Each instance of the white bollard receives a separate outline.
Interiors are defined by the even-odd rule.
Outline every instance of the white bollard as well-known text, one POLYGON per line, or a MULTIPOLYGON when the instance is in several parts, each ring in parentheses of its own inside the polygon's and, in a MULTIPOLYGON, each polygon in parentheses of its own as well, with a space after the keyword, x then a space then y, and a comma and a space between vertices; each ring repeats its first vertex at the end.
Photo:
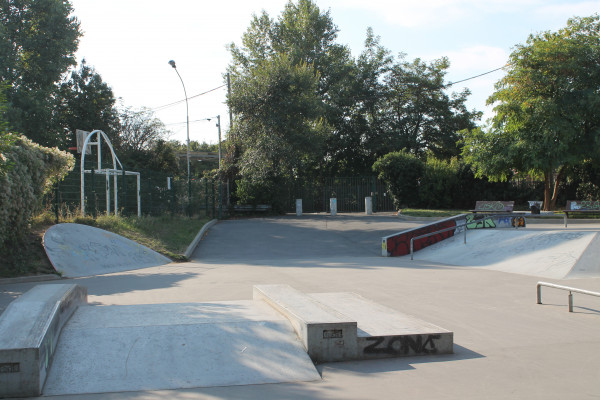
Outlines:
POLYGON ((296 199, 296 215, 298 216, 302 216, 302 199, 296 199))
POLYGON ((372 201, 372 197, 368 196, 369 197, 365 197, 365 211, 366 215, 372 215, 373 213, 372 201))
POLYGON ((335 216, 337 213, 337 199, 335 198, 330 198, 330 204, 331 216, 335 216))

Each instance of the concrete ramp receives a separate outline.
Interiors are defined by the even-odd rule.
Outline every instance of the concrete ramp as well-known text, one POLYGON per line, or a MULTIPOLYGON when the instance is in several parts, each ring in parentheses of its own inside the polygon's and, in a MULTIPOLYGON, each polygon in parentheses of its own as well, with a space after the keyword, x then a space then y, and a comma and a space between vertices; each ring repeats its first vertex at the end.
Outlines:
POLYGON ((168 389, 274 383, 320 380, 320 376, 289 323, 284 317, 262 302, 245 301, 193 304, 167 304, 120 306, 92 306, 80 307, 63 330, 50 372, 44 389, 44 395, 56 395, 168 389))
POLYGON ((598 232, 589 231, 561 230, 540 231, 540 230, 490 229, 467 231, 467 243, 463 244, 462 235, 435 244, 414 254, 414 259, 436 262, 448 265, 467 266, 554 279, 600 276, 600 257, 598 232))
POLYGON ((44 247, 49 259, 56 271, 67 277, 78 277, 98 275, 163 265, 172 262, 168 258, 142 245, 114 233, 90 226, 78 224, 66 223, 52 226, 46 232, 43 239, 44 247))

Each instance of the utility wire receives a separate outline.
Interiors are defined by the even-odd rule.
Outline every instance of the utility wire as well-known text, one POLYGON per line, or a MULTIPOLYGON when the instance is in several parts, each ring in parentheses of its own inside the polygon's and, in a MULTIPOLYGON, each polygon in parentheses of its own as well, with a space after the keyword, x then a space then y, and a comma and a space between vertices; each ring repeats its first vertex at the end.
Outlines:
POLYGON ((449 87, 454 85, 458 83, 464 82, 470 80, 489 74, 495 72, 504 68, 508 66, 510 64, 507 64, 503 66, 490 71, 467 78, 457 81, 453 82, 449 82, 445 87, 449 87))
MULTIPOLYGON (((175 102, 153 108, 152 111, 162 111, 162 110, 175 105, 182 103, 186 101, 186 99, 184 99, 175 102)), ((220 86, 212 89, 196 95, 187 98, 188 101, 194 98, 204 95, 222 88, 226 86, 227 85, 222 85, 220 86)))

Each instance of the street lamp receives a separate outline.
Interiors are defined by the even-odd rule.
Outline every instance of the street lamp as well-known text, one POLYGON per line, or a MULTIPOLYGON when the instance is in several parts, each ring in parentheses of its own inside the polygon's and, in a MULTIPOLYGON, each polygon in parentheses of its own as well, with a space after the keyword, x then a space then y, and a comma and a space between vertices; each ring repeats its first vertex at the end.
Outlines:
MULTIPOLYGON (((182 84, 184 92, 186 104, 186 115, 187 137, 187 165, 188 187, 188 208, 191 201, 191 185, 190 162, 190 150, 189 127, 189 110, 187 93, 185 87, 184 83, 176 67, 176 64, 174 60, 170 60, 168 63, 176 72, 182 84)), ((192 211, 188 209, 189 213, 192 211)))

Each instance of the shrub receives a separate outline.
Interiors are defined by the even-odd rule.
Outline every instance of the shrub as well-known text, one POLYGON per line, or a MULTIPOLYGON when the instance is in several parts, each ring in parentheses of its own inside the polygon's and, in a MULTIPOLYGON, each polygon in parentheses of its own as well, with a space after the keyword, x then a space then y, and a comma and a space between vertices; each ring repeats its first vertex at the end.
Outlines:
POLYGON ((0 193, 0 252, 5 258, 18 253, 18 246, 28 232, 28 226, 32 217, 40 208, 43 194, 50 189, 54 183, 61 179, 73 168, 75 161, 72 155, 54 148, 47 148, 34 143, 22 135, 16 138, 2 155, 10 166, 8 170, 0 172, 0 185, 2 189, 0 193))
POLYGON ((458 186, 458 162, 455 160, 449 161, 440 160, 429 156, 424 167, 424 173, 421 179, 419 189, 420 207, 431 209, 450 209, 456 207, 455 202, 456 187, 458 186))
POLYGON ((377 160, 373 166, 373 171, 378 174, 378 178, 384 181, 388 187, 388 191, 393 195, 394 204, 397 208, 414 207, 419 205, 419 184, 424 174, 424 164, 415 156, 404 151, 389 153, 377 160))

